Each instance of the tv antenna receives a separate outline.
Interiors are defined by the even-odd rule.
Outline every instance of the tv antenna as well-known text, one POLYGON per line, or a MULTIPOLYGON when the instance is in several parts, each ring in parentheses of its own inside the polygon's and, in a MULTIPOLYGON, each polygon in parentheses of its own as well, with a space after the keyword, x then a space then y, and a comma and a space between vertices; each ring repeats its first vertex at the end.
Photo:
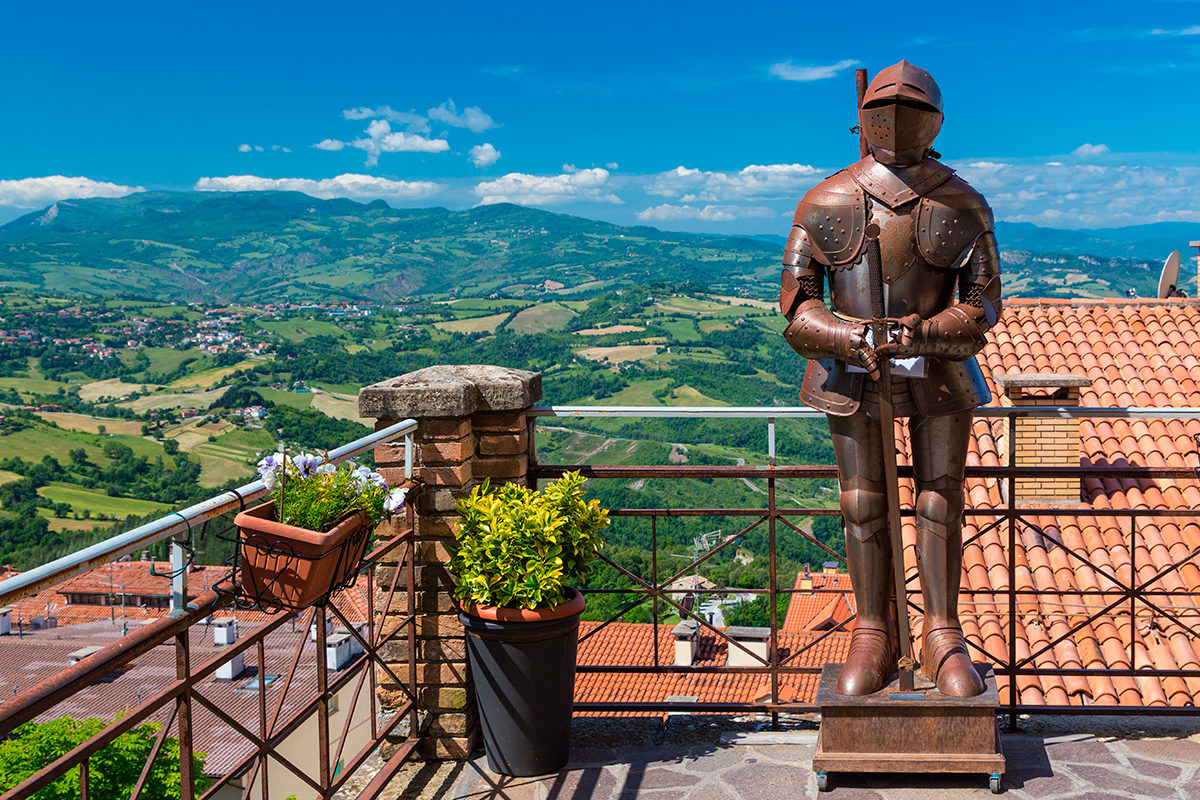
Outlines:
POLYGON ((1180 265, 1180 253, 1176 250, 1169 255, 1164 264, 1158 285, 1157 297, 1161 299, 1188 296, 1178 288, 1180 265))

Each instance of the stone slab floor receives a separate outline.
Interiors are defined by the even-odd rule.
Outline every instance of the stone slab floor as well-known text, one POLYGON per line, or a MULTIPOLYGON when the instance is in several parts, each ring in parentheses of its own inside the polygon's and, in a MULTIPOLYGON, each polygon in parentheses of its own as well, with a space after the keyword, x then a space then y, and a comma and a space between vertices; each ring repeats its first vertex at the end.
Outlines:
MULTIPOLYGON (((677 717, 666 720, 576 718, 571 762, 559 773, 537 778, 505 778, 489 771, 481 751, 472 761, 406 765, 383 796, 389 800, 703 800, 791 800, 818 797, 816 778, 809 767, 815 746, 816 724, 806 720, 788 720, 775 732, 761 722, 733 722, 702 717, 677 717)), ((1001 736, 1007 763, 1002 796, 1016 800, 1107 800, 1111 798, 1166 798, 1200 800, 1200 720, 1185 722, 1152 717, 1024 719, 1019 732, 1001 736)), ((912 775, 831 775, 829 791, 819 794, 825 800, 893 799, 918 800, 991 797, 986 775, 912 775)))

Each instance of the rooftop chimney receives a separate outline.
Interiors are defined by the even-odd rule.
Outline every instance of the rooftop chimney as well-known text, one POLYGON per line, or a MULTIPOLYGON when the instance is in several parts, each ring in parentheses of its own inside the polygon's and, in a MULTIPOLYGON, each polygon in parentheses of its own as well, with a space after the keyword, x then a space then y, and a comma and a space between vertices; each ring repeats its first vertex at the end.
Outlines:
POLYGON ((67 658, 70 664, 76 664, 91 655, 103 649, 101 646, 95 645, 87 646, 68 654, 67 658))
POLYGON ((827 561, 823 562, 822 573, 826 575, 835 575, 838 573, 839 563, 836 561, 827 561))
POLYGON ((237 619, 232 617, 213 618, 211 625, 214 645, 219 646, 231 645, 237 641, 237 619))
POLYGON ((354 651, 353 644, 355 640, 349 633, 340 632, 326 638, 326 668, 333 671, 340 670, 350 663, 354 657, 354 651))
POLYGON ((0 608, 0 635, 11 635, 11 607, 0 608))
MULTIPOLYGON (((224 647, 234 644, 237 639, 237 622, 235 617, 224 617, 214 619, 211 626, 213 634, 214 644, 219 647, 224 647)), ((214 678, 219 681, 231 681, 237 679, 245 670, 243 652, 239 652, 217 666, 214 678)))
MULTIPOLYGON (((1015 441, 1012 449, 1017 467, 1080 467, 1079 419, 1059 417, 1024 417, 1015 421, 1015 441)), ((1012 374, 996 373, 993 377, 1001 393, 1001 405, 1022 408, 1065 406, 1079 406, 1080 388, 1091 386, 1091 378, 1077 373, 1038 373, 1012 374)), ((1063 504, 1079 502, 1080 496, 1080 477, 1039 477, 1018 479, 1015 484, 1016 500, 1063 504)), ((1007 461, 1008 453, 1006 444, 1000 456, 1003 463, 1007 461)))
POLYGON ((768 649, 770 634, 770 628, 764 627, 753 627, 731 626, 726 629, 726 633, 733 641, 729 644, 726 665, 731 667, 742 666, 761 667, 768 659, 768 649), (741 647, 733 642, 741 643, 741 647))
POLYGON ((673 665, 678 666, 689 667, 693 665, 698 646, 699 623, 694 620, 684 620, 677 624, 672 630, 675 643, 675 653, 673 665))
MULTIPOLYGON (((316 642, 318 638, 317 621, 314 619, 310 626, 309 635, 311 641, 316 642)), ((327 637, 334 631, 334 620, 331 618, 327 618, 325 624, 327 637)))

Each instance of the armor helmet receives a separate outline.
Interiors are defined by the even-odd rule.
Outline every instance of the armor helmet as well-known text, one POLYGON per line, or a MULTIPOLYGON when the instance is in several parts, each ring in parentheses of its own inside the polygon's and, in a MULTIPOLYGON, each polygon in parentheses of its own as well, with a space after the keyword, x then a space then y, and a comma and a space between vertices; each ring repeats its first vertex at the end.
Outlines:
POLYGON ((870 83, 864 95, 860 113, 860 123, 865 137, 877 161, 890 166, 908 166, 916 163, 926 156, 941 127, 943 119, 941 91, 928 72, 903 60, 878 73, 870 83))

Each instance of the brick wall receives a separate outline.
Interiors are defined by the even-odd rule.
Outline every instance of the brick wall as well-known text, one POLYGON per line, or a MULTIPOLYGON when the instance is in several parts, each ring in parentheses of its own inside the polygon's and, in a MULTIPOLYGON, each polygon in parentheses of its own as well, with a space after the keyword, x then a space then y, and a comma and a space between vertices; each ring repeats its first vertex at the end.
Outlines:
MULTIPOLYGON (((1014 458, 1017 467, 1080 467, 1080 430, 1078 419, 1058 417, 1021 417, 1016 420, 1014 458)), ((1087 376, 1071 374, 995 375, 996 382, 1003 392, 1002 404, 1016 407, 1037 407, 1078 406, 1081 386, 1091 385, 1087 376)), ((1080 501, 1081 483, 1078 476, 1021 478, 1016 481, 1015 489, 1019 501, 1046 503, 1075 503, 1080 501)))
MULTIPOLYGON (((427 368, 364 388, 359 395, 360 415, 375 418, 379 428, 410 417, 419 422, 415 438, 414 475, 425 484, 416 506, 416 561, 418 705, 428 725, 419 753, 428 759, 466 759, 478 741, 478 725, 464 636, 450 593, 453 583, 445 567, 457 517, 454 502, 486 478, 492 482, 525 481, 528 463, 528 408, 541 398, 541 381, 538 373, 487 366, 441 366, 427 368)), ((377 447, 376 465, 388 481, 403 474, 404 452, 402 443, 377 447)), ((386 672, 379 669, 379 698, 385 707, 399 707, 407 698, 386 672)), ((397 642, 384 655, 398 676, 407 674, 408 642, 397 642)), ((392 575, 382 570, 376 591, 385 592, 392 575)), ((383 624, 399 625, 402 615, 383 624)))

